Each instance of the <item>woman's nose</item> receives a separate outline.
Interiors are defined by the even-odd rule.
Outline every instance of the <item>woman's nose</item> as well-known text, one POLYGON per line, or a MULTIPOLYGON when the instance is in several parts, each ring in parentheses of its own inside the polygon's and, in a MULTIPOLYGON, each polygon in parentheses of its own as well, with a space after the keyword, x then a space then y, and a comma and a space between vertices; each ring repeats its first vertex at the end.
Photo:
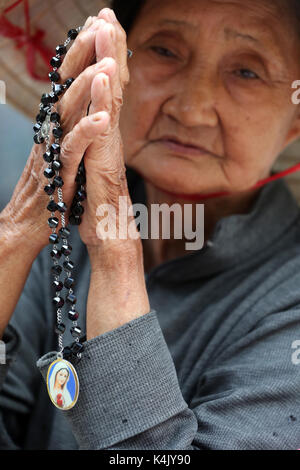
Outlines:
POLYGON ((215 127, 218 122, 218 115, 216 109, 216 90, 211 80, 207 77, 201 76, 192 76, 194 77, 186 76, 181 82, 177 80, 177 84, 174 85, 174 92, 171 97, 165 103, 163 107, 163 112, 173 117, 183 125, 187 127, 193 127, 202 126, 215 127))

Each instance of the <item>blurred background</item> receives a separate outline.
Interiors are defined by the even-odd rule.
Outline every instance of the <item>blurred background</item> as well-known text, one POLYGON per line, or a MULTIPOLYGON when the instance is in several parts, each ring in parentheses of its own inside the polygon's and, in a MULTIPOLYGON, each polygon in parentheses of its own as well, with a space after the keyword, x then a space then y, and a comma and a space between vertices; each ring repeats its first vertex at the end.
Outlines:
POLYGON ((0 104, 0 211, 3 209, 10 199, 14 188, 24 168, 31 149, 33 144, 33 124, 29 119, 7 104, 0 104))

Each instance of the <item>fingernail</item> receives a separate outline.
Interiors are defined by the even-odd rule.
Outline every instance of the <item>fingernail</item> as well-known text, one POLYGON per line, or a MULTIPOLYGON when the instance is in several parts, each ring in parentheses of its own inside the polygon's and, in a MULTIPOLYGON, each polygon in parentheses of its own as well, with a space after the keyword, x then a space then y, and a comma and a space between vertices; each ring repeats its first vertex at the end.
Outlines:
POLYGON ((93 20, 92 16, 89 16, 86 21, 84 25, 85 28, 87 28, 92 24, 93 20))
POLYGON ((109 85, 109 78, 106 74, 102 73, 98 75, 101 75, 102 80, 100 81, 102 81, 102 85, 107 88, 109 85))
POLYGON ((115 14, 113 10, 109 8, 105 7, 107 8, 103 8, 99 13, 99 14, 104 13, 107 17, 109 19, 112 21, 116 21, 117 19, 115 14))

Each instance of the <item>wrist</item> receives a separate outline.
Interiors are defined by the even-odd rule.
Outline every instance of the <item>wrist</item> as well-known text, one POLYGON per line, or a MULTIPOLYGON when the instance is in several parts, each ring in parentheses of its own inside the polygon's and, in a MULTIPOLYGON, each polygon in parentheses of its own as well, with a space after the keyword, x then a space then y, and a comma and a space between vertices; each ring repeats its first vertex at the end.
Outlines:
POLYGON ((7 206, 0 214, 0 233, 1 245, 5 253, 12 255, 19 253, 22 257, 22 259, 33 262, 36 257, 45 245, 39 240, 32 236, 31 229, 24 224, 14 222, 13 218, 10 215, 9 207, 7 206))
POLYGON ((97 245, 87 245, 87 248, 90 260, 91 268, 92 273, 100 271, 102 272, 106 270, 111 271, 111 270, 121 272, 127 271, 132 266, 143 266, 143 247, 140 239, 134 240, 113 240, 109 239, 103 241, 97 245))
POLYGON ((150 310, 150 305, 145 282, 143 258, 140 244, 131 242, 131 246, 125 241, 121 246, 117 244, 109 250, 107 246, 102 252, 100 247, 89 249, 89 253, 92 259, 91 264, 92 268, 91 272, 90 285, 87 307, 87 340, 99 335, 107 331, 110 331, 128 322, 149 312, 150 310))

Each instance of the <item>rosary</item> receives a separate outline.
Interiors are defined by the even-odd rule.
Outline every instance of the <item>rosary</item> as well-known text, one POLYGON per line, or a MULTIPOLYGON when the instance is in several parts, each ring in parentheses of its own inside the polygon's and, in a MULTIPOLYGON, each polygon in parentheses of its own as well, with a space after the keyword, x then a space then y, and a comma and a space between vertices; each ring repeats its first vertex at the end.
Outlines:
MULTIPOLYGON (((70 30, 64 43, 56 47, 56 54, 49 63, 54 70, 48 74, 52 85, 52 92, 42 94, 39 110, 34 127, 35 134, 33 139, 36 144, 46 143, 46 151, 43 155, 43 159, 49 164, 43 174, 49 182, 43 189, 50 198, 47 209, 51 214, 47 222, 52 231, 49 240, 51 247, 50 255, 53 261, 51 272, 54 278, 51 286, 56 290, 52 302, 56 309, 56 319, 55 332, 58 336, 58 348, 57 359, 50 364, 47 374, 47 385, 48 393, 53 404, 61 410, 69 410, 76 404, 79 393, 79 382, 77 373, 74 366, 70 361, 77 364, 80 360, 85 347, 80 340, 81 330, 77 323, 80 314, 76 311, 77 299, 73 290, 75 282, 72 272, 74 268, 74 263, 69 257, 72 251, 72 247, 69 242, 71 231, 66 225, 65 214, 68 208, 63 199, 63 193, 62 189, 64 182, 59 173, 62 168, 62 163, 59 158, 61 149, 60 142, 63 132, 60 122, 60 115, 52 109, 53 104, 58 102, 59 98, 73 83, 74 78, 68 78, 64 84, 59 84, 60 76, 57 70, 62 65, 62 58, 67 52, 67 45, 77 37, 82 27, 70 30), (63 336, 66 330, 62 310, 65 303, 67 307, 67 319, 72 322, 70 331, 74 340, 71 345, 63 347, 63 336), (50 136, 51 127, 55 142, 50 145, 50 136), (61 227, 56 234, 56 230, 59 224, 59 218, 55 216, 56 211, 60 217, 61 227), (65 288, 68 292, 64 299, 61 292, 65 288), (60 281, 60 275, 65 272, 65 279, 60 281), (63 256, 64 260, 61 267, 59 261, 63 256), (57 189, 57 202, 53 199, 57 189)), ((85 184, 86 180, 84 163, 82 158, 75 180, 77 186, 74 199, 70 208, 69 225, 80 225, 84 209, 81 203, 86 197, 85 184)), ((129 48, 127 52, 129 58, 133 55, 129 48)))

